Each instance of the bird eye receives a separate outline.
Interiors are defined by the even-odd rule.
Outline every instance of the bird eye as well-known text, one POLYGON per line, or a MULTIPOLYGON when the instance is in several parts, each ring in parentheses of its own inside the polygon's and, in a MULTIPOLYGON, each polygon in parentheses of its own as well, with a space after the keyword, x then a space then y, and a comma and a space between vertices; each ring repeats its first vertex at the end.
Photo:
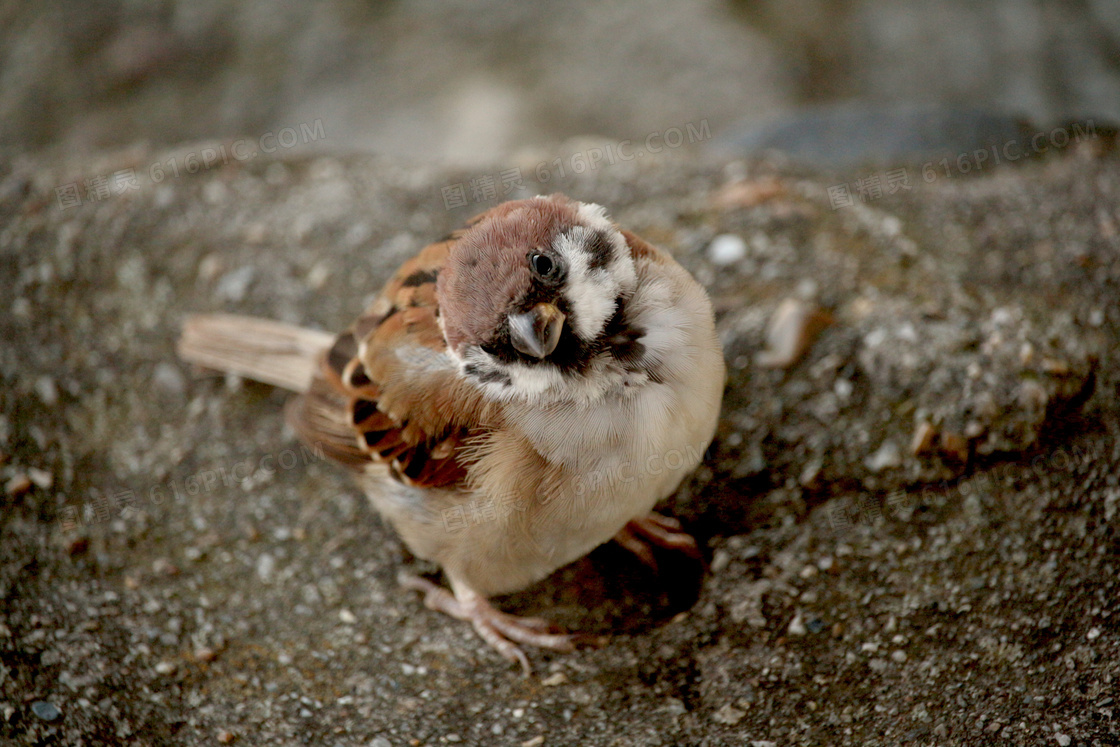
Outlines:
POLYGON ((530 255, 529 259, 531 268, 536 275, 542 278, 548 278, 556 271, 556 265, 552 259, 546 255, 537 253, 530 255))

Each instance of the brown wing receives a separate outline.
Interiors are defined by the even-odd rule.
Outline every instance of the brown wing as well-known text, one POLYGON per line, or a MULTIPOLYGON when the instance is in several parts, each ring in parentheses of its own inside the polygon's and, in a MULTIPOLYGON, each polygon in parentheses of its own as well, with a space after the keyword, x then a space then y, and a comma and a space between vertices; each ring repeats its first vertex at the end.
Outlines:
POLYGON ((291 403, 287 418, 303 439, 341 463, 359 470, 379 461, 387 464, 390 474, 405 483, 423 487, 456 487, 464 482, 468 463, 463 446, 492 427, 493 414, 476 387, 462 380, 447 350, 439 324, 436 280, 461 232, 456 232, 445 240, 429 246, 401 267, 372 305, 340 336, 323 356, 321 367, 308 392, 291 403))

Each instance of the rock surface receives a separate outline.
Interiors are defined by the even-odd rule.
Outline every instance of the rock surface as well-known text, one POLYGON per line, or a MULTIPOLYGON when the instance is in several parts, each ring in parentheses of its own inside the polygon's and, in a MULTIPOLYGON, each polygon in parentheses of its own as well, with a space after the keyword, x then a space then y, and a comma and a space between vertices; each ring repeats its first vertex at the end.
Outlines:
POLYGON ((342 473, 296 443, 282 424, 282 395, 268 387, 190 370, 173 357, 177 324, 186 313, 228 310, 334 330, 347 324, 397 263, 484 205, 446 211, 441 190, 465 175, 369 158, 236 161, 66 207, 55 187, 131 168, 142 174, 182 153, 133 149, 88 160, 23 163, 0 180, 0 484, 8 485, 0 513, 0 738, 18 743, 359 745, 820 744, 856 745, 1114 744, 1120 652, 1116 527, 1119 518, 1120 161, 1091 147, 1019 168, 927 181, 911 170, 907 188, 834 209, 835 182, 760 164, 633 160, 548 185, 610 207, 615 220, 671 251, 712 290, 731 372, 718 437, 704 466, 666 506, 701 538, 710 570, 666 555, 659 578, 618 548, 606 546, 526 592, 501 600, 506 609, 544 614, 573 629, 616 633, 607 647, 565 655, 531 653, 538 674, 530 680, 477 642, 473 632, 395 588, 403 550, 342 473), (820 324, 785 324, 797 354, 780 366, 760 366, 772 317, 784 303, 818 310, 820 324), (739 236, 736 252, 709 252, 713 239, 739 236))

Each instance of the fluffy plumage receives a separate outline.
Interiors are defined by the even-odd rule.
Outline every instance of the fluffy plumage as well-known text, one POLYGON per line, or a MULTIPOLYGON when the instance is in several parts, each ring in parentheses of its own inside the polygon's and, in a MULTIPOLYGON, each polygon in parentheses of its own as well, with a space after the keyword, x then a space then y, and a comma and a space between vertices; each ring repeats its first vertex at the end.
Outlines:
MULTIPOLYGON (((441 565, 455 595, 415 580, 408 583, 427 592, 428 605, 469 620, 492 647, 529 668, 517 642, 568 649, 575 639, 545 631, 544 622, 519 620, 492 609, 484 597, 521 589, 625 530, 627 547, 639 547, 637 538, 678 547, 689 545, 666 521, 643 518, 697 465, 714 432, 725 375, 707 294, 670 257, 608 221, 602 208, 555 195, 501 204, 403 265, 368 309, 320 355, 319 369, 289 408, 288 419, 303 438, 359 473, 359 482, 415 554, 441 565)), ((209 341, 205 319, 187 322, 181 353, 190 360, 251 375, 254 341, 225 327, 209 341)), ((286 385, 304 381, 297 375, 269 375, 278 360, 262 351, 256 378, 286 385)))

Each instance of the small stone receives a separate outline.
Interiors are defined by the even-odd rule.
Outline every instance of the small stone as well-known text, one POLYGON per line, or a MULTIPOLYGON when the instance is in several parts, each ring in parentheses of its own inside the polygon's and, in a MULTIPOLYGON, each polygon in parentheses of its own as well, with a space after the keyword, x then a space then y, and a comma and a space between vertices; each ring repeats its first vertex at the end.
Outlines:
POLYGON ((541 747, 545 742, 545 738, 542 734, 532 738, 521 743, 521 747, 541 747))
POLYGON ((61 714, 60 710, 52 703, 45 701, 34 701, 31 706, 32 712, 39 718, 48 722, 52 722, 60 718, 61 714))
POLYGON ((161 675, 169 675, 174 674, 176 670, 176 666, 174 663, 167 661, 161 661, 156 664, 154 668, 156 672, 161 675))
POLYGON ((455 743, 460 742, 462 738, 456 733, 450 733, 445 735, 444 739, 448 742, 455 743))
POLYGON ((930 453, 933 449, 937 437, 938 431, 934 425, 927 421, 922 421, 916 428, 910 444, 910 452, 915 456, 919 456, 930 453))
POLYGON ((32 310, 32 303, 26 298, 22 297, 18 297, 11 303, 11 312, 13 316, 20 318, 29 318, 32 310))
POLYGON ((223 268, 223 264, 221 258, 215 254, 208 254, 199 261, 198 274, 199 279, 205 282, 210 282, 220 273, 223 268))
POLYGON ((209 662, 217 658, 217 653, 214 649, 204 646, 200 646, 194 650, 194 658, 199 661, 204 662, 209 662))
POLYGON ((904 651, 900 650, 896 650, 891 653, 891 658, 894 662, 899 663, 904 663, 907 659, 907 655, 904 651))
POLYGON ((711 718, 718 723, 730 726, 734 725, 741 721, 746 714, 744 711, 737 708, 730 704, 722 706, 711 718))
POLYGON ((795 615, 788 627, 788 633, 792 636, 804 636, 807 631, 802 616, 799 614, 795 615))
POLYGON ((777 747, 777 743, 769 740, 752 740, 750 743, 750 747, 777 747))
POLYGON ((236 740, 236 735, 228 730, 220 730, 217 735, 217 741, 222 744, 230 744, 236 740))
POLYGON ((49 471, 32 467, 27 470, 27 476, 35 486, 41 489, 46 490, 50 489, 53 484, 53 476, 49 471))
POLYGON ((1060 747, 1069 747, 1072 741, 1070 737, 1063 733, 1057 733, 1055 736, 1056 741, 1060 747))
POLYGON ((58 390, 56 382, 52 377, 44 375, 38 378, 34 385, 36 393, 41 401, 49 407, 55 405, 58 400, 58 390))
POLYGON ((182 394, 186 389, 186 382, 178 367, 166 361, 161 361, 155 366, 152 377, 153 386, 163 392, 170 394, 182 394))
POLYGON ((731 559, 731 555, 724 548, 719 548, 714 551, 712 560, 710 565, 710 569, 713 574, 719 573, 726 569, 730 563, 731 559))
POLYGON ((569 681, 564 672, 558 672, 541 681, 542 686, 549 687, 553 687, 565 684, 569 681))
POLYGON ((256 572, 260 580, 264 583, 271 583, 275 572, 275 561, 271 555, 267 553, 262 553, 258 558, 256 562, 256 572))
POLYGON ((243 301, 256 275, 256 270, 251 264, 230 271, 224 274, 217 282, 214 293, 218 298, 235 303, 243 301))
POLYGON ((767 329, 767 348, 756 356, 756 363, 762 367, 773 368, 788 368, 798 361, 807 351, 819 333, 832 322, 832 315, 812 303, 795 298, 787 298, 781 302, 771 317, 767 329))
POLYGON ((892 440, 889 439, 884 441, 876 451, 864 460, 864 463, 870 471, 877 473, 887 469, 898 467, 902 463, 900 450, 897 444, 892 440))
POLYGON ((821 632, 824 628, 824 622, 818 618, 812 618, 806 625, 808 632, 815 634, 821 632))
POLYGON ((5 486, 5 493, 11 498, 19 497, 29 492, 33 484, 29 477, 26 474, 20 473, 9 479, 5 486))
POLYGON ((331 275, 331 270, 329 265, 324 262, 319 262, 312 266, 307 275, 307 282, 310 288, 314 290, 321 290, 331 275))
POLYGON ((1090 641, 1096 640, 1101 634, 1100 628, 1095 627, 1090 629, 1087 633, 1087 639, 1090 641))
POLYGON ((339 618, 341 622, 348 625, 352 625, 358 622, 357 617, 349 610, 345 608, 339 610, 339 618))
POLYGON ((725 266, 734 264, 747 257, 747 246, 745 241, 739 236, 732 234, 721 234, 713 239, 709 245, 708 250, 709 259, 714 265, 725 266))

